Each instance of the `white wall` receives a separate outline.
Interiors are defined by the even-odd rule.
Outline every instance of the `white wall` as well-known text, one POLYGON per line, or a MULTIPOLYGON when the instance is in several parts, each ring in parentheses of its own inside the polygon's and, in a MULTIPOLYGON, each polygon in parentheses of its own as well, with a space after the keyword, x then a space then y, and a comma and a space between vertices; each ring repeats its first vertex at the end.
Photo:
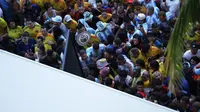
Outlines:
POLYGON ((6 52, 0 50, 0 112, 127 112, 131 111, 138 112, 173 112, 173 110, 151 103, 142 99, 137 98, 122 92, 106 87, 96 83, 92 82, 62 71, 54 69, 30 60, 22 58, 6 52))

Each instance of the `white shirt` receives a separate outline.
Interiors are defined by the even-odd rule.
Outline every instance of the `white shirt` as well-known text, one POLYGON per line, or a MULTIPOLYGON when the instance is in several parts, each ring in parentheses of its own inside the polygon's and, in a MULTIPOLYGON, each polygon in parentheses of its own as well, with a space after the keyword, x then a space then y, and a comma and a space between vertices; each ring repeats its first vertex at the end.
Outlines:
POLYGON ((170 12, 174 14, 177 14, 179 12, 180 6, 180 0, 166 0, 166 5, 169 9, 170 12))
POLYGON ((136 29, 134 33, 133 34, 127 33, 128 40, 129 42, 133 39, 134 35, 138 34, 138 35, 142 36, 143 35, 141 31, 137 29, 136 29))
POLYGON ((183 57, 184 59, 189 60, 194 56, 200 57, 200 50, 197 51, 197 54, 193 55, 191 51, 192 50, 188 50, 184 53, 183 57))

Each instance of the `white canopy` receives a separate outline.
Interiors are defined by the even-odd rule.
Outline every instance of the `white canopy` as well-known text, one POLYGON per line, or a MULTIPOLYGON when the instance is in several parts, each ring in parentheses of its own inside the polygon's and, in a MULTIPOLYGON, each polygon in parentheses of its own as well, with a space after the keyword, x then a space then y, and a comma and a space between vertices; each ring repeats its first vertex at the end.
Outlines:
POLYGON ((127 112, 131 111, 138 112, 175 112, 172 110, 167 108, 147 101, 127 94, 96 83, 76 76, 72 74, 61 71, 38 63, 25 58, 14 55, 4 51, 0 50, 0 92, 0 112, 127 112))

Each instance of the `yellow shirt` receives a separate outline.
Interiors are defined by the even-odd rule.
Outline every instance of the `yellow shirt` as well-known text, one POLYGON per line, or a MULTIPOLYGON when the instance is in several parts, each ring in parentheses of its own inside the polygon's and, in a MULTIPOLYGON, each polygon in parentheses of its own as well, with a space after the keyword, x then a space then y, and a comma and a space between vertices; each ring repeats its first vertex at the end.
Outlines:
MULTIPOLYGON (((52 50, 52 46, 48 44, 45 44, 44 42, 44 46, 46 53, 47 51, 48 50, 52 50)), ((38 46, 36 45, 34 49, 36 53, 37 51, 38 53, 38 46)))
POLYGON ((96 42, 99 43, 101 41, 94 35, 92 33, 89 41, 87 44, 87 45, 84 46, 85 49, 87 49, 87 48, 92 46, 92 44, 96 42))
POLYGON ((23 30, 21 26, 17 26, 16 28, 12 29, 8 28, 7 30, 8 32, 8 36, 13 39, 19 39, 23 33, 23 30))
POLYGON ((63 23, 65 24, 67 28, 71 30, 71 32, 75 32, 74 33, 76 32, 78 23, 74 20, 72 20, 72 21, 67 23, 67 22, 64 21, 63 23))
MULTIPOLYGON (((90 4, 88 2, 84 2, 83 6, 85 7, 83 8, 87 8, 86 9, 90 7, 90 4)), ((78 11, 78 7, 79 8, 77 3, 75 4, 74 5, 74 10, 77 11, 78 11)))
POLYGON ((107 14, 106 18, 103 18, 102 15, 99 15, 98 18, 103 22, 107 22, 110 18, 111 20, 112 14, 108 13, 107 14))
POLYGON ((158 48, 154 46, 151 46, 151 47, 148 53, 147 52, 147 57, 150 57, 155 56, 161 53, 161 50, 158 48))
POLYGON ((189 41, 200 41, 200 34, 197 32, 195 32, 195 36, 194 37, 190 37, 187 33, 185 39, 189 41))
POLYGON ((49 3, 49 0, 32 0, 32 4, 36 4, 37 5, 42 9, 44 8, 44 4, 49 3))
MULTIPOLYGON (((48 33, 49 34, 45 37, 44 38, 44 43, 48 43, 48 41, 50 41, 54 43, 55 43, 55 39, 54 36, 48 33)), ((38 37, 39 36, 43 36, 42 33, 38 33, 37 36, 38 37)))
POLYGON ((28 32, 30 36, 31 37, 36 40, 37 35, 41 30, 41 26, 39 25, 35 25, 33 29, 28 28, 30 27, 25 26, 23 30, 24 32, 28 32))
POLYGON ((141 59, 145 61, 145 63, 147 63, 147 59, 142 55, 140 49, 139 52, 139 56, 136 58, 135 58, 130 54, 132 54, 130 50, 129 53, 131 60, 134 64, 135 66, 136 64, 136 60, 141 59))
POLYGON ((0 18, 0 36, 4 35, 6 32, 7 23, 6 22, 3 18, 0 18))
POLYGON ((55 0, 50 0, 50 3, 54 9, 58 11, 62 11, 67 9, 67 6, 64 0, 60 0, 57 2, 53 1, 55 0))

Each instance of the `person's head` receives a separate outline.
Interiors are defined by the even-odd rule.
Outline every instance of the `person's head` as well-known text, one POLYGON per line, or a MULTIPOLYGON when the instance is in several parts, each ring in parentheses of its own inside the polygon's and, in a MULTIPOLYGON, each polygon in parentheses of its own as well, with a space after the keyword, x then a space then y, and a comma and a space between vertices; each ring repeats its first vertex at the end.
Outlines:
POLYGON ((113 44, 114 38, 114 36, 112 35, 108 35, 107 39, 108 43, 109 44, 113 44))
POLYGON ((159 69, 159 64, 156 60, 152 60, 150 63, 150 68, 155 71, 158 71, 159 69))
POLYGON ((46 3, 45 5, 44 3, 44 8, 47 12, 49 14, 53 14, 53 9, 51 4, 50 3, 46 3))
POLYGON ((47 56, 48 58, 52 57, 54 51, 52 50, 47 50, 47 56))
POLYGON ((194 55, 196 55, 198 51, 198 47, 197 47, 196 43, 192 43, 191 48, 191 53, 194 55))
POLYGON ((114 23, 118 23, 119 22, 119 18, 117 14, 113 14, 112 16, 112 20, 114 23))
POLYGON ((142 74, 142 81, 146 81, 149 80, 150 76, 148 71, 144 71, 142 74))
POLYGON ((147 34, 147 38, 150 42, 154 42, 155 38, 153 32, 151 31, 150 30, 147 34))
POLYGON ((134 17, 135 13, 134 15, 134 10, 130 9, 129 9, 127 13, 128 13, 128 17, 132 20, 133 20, 135 16, 134 17))
POLYGON ((114 82, 111 78, 107 77, 105 80, 105 83, 103 83, 107 86, 114 88, 114 82))
POLYGON ((137 16, 137 19, 139 24, 143 24, 146 20, 146 18, 145 14, 141 13, 140 12, 137 16))
POLYGON ((127 71, 123 70, 118 70, 118 74, 120 78, 121 81, 125 81, 126 78, 128 74, 127 71))
POLYGON ((142 81, 138 81, 136 85, 137 85, 137 90, 140 91, 144 91, 144 82, 142 81))
POLYGON ((120 38, 115 38, 113 43, 114 47, 119 47, 120 46, 122 42, 120 38))
POLYGON ((79 51, 81 52, 79 53, 81 57, 82 60, 88 59, 86 58, 88 57, 85 50, 83 49, 79 51))
POLYGON ((166 13, 164 11, 160 11, 158 14, 160 21, 162 22, 166 20, 166 13))
POLYGON ((193 56, 190 60, 190 64, 193 65, 195 65, 199 63, 200 61, 199 57, 195 56, 193 56))
POLYGON ((183 96, 180 100, 181 107, 185 109, 187 109, 189 105, 189 97, 187 96, 183 96))
POLYGON ((144 60, 141 59, 137 59, 139 60, 136 60, 136 66, 142 69, 145 68, 145 64, 144 60))
POLYGON ((29 35, 29 33, 28 32, 24 32, 24 33, 21 38, 23 39, 21 40, 25 43, 28 43, 29 35))
POLYGON ((148 53, 150 49, 150 45, 148 44, 143 44, 141 48, 141 52, 144 54, 148 53))
POLYGON ((101 15, 103 18, 107 18, 107 13, 105 9, 102 9, 101 14, 101 15))
POLYGON ((119 65, 123 65, 127 62, 126 61, 123 55, 122 54, 117 56, 117 61, 119 65))
POLYGON ((127 32, 131 34, 133 34, 135 31, 135 29, 133 25, 128 25, 127 28, 127 32))
POLYGON ((85 11, 83 15, 85 20, 85 21, 91 23, 92 21, 93 16, 91 12, 86 11, 86 13, 85 11))
POLYGON ((133 70, 134 77, 138 78, 139 77, 141 76, 141 69, 139 67, 135 67, 133 70))
POLYGON ((70 23, 72 20, 71 16, 67 14, 66 16, 65 14, 64 20, 66 23, 70 23))
POLYGON ((97 9, 101 10, 102 8, 102 2, 103 1, 99 0, 96 2, 97 8, 97 9))
POLYGON ((38 36, 36 41, 38 45, 43 44, 44 40, 44 37, 42 36, 38 36))
POLYGON ((12 29, 16 28, 16 24, 15 21, 10 21, 9 23, 9 27, 12 29))
POLYGON ((108 59, 107 60, 107 61, 113 59, 115 54, 114 50, 111 48, 106 48, 104 54, 104 58, 108 59))
POLYGON ((60 16, 56 16, 52 18, 53 24, 55 26, 60 26, 62 22, 62 17, 60 16))
POLYGON ((86 31, 86 29, 83 24, 79 22, 77 26, 77 28, 78 32, 82 32, 86 31))
POLYGON ((151 16, 152 15, 154 14, 154 7, 148 7, 147 11, 147 15, 151 16))
POLYGON ((53 28, 53 34, 56 40, 62 35, 62 29, 61 31, 60 27, 57 26, 53 28))
POLYGON ((140 35, 136 34, 133 36, 133 38, 131 42, 133 45, 137 45, 140 44, 140 37, 141 39, 140 35))
POLYGON ((129 51, 132 51, 130 52, 131 54, 130 55, 134 58, 138 58, 138 57, 140 54, 140 52, 138 48, 133 48, 129 51))
POLYGON ((34 27, 34 23, 32 19, 31 18, 27 18, 27 19, 26 23, 28 28, 33 29, 34 27))
POLYGON ((99 49, 99 43, 95 42, 95 44, 94 42, 92 46, 94 51, 98 51, 99 49))
POLYGON ((43 36, 47 36, 48 34, 47 28, 46 27, 42 27, 41 32, 43 36))

